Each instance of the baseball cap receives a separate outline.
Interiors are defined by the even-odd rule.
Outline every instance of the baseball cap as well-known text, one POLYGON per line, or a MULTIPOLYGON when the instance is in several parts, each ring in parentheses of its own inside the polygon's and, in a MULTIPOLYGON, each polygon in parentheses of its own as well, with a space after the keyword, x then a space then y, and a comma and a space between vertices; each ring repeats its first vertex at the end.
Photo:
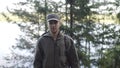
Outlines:
POLYGON ((59 21, 60 19, 61 18, 57 15, 55 14, 49 14, 48 13, 47 18, 48 23, 50 20, 54 20, 59 21))

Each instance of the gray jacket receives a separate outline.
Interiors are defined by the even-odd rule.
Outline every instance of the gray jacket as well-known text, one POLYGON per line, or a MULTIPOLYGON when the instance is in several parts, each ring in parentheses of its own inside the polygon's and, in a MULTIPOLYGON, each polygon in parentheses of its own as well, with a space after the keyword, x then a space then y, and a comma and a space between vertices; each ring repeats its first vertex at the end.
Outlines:
POLYGON ((49 32, 40 37, 40 39, 39 39, 37 44, 35 57, 34 62, 34 68, 71 68, 69 67, 74 68, 79 68, 79 63, 78 56, 76 52, 75 46, 73 44, 73 40, 68 36, 66 36, 61 33, 59 33, 59 34, 56 41, 54 41, 50 33, 49 32), (66 37, 66 40, 63 39, 66 37))

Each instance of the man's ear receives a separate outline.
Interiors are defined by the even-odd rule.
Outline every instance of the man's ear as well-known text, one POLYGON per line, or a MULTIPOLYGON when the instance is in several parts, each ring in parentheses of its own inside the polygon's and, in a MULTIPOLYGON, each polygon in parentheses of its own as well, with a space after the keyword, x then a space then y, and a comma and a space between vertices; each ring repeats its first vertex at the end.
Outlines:
POLYGON ((62 24, 62 23, 63 22, 59 21, 61 27, 62 24))

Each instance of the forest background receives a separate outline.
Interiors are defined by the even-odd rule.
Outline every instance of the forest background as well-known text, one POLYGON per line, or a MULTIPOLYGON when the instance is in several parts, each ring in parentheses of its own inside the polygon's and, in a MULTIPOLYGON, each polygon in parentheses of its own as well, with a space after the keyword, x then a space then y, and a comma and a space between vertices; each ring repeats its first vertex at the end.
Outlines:
POLYGON ((15 8, 10 8, 8 7, 6 8, 8 12, 1 12, 0 16, 0 20, 1 22, 6 21, 9 23, 16 24, 20 27, 20 31, 24 33, 18 37, 20 38, 16 38, 16 44, 11 46, 11 54, 10 56, 6 56, 5 55, 4 60, 6 60, 6 64, 0 65, 0 67, 5 68, 32 68, 33 61, 34 57, 36 43, 37 39, 41 36, 41 34, 47 31, 47 27, 46 16, 49 13, 55 13, 59 14, 62 20, 62 24, 61 31, 71 36, 74 40, 79 55, 80 63, 80 68, 120 68, 120 41, 120 14, 120 0, 64 0, 57 1, 51 0, 25 0, 25 1, 14 3, 15 8), (21 52, 25 52, 24 54, 18 53, 17 51, 21 52))

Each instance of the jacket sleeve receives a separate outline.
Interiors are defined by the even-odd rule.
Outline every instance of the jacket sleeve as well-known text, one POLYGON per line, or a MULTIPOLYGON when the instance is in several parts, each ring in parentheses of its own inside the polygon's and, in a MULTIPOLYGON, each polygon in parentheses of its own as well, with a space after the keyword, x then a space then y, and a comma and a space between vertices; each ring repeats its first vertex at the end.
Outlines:
POLYGON ((71 40, 71 44, 70 45, 69 43, 70 47, 68 50, 68 57, 67 58, 71 68, 79 68, 79 61, 77 52, 73 42, 73 40, 71 40))
POLYGON ((35 56, 34 57, 33 68, 42 68, 42 64, 43 60, 42 61, 43 57, 43 54, 41 45, 40 40, 38 40, 36 48, 35 56))

